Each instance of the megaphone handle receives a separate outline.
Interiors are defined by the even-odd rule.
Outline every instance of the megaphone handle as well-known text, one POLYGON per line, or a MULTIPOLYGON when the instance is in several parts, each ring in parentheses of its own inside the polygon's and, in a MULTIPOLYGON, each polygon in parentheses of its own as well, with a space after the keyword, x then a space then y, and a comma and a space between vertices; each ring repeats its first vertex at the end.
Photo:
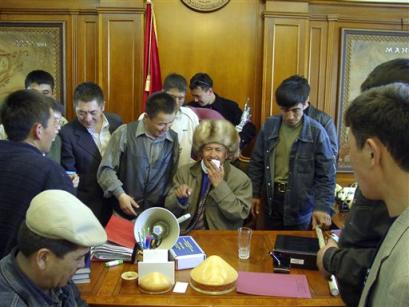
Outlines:
POLYGON ((184 215, 178 218, 177 217, 177 222, 180 224, 187 220, 192 216, 190 215, 192 214, 188 213, 184 215))

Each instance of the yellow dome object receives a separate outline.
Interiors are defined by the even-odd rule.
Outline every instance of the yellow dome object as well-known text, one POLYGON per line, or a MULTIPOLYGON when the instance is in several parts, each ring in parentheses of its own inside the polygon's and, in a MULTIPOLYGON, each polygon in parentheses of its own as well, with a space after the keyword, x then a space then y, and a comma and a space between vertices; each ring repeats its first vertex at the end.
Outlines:
POLYGON ((235 289, 238 274, 236 270, 219 256, 210 256, 203 262, 198 266, 191 271, 191 275, 190 284, 192 288, 200 292, 208 294, 223 294, 231 291, 235 289))
POLYGON ((151 294, 159 294, 164 293, 169 291, 172 287, 173 286, 171 282, 164 274, 157 272, 152 272, 139 279, 139 286, 142 292, 148 293, 151 294))

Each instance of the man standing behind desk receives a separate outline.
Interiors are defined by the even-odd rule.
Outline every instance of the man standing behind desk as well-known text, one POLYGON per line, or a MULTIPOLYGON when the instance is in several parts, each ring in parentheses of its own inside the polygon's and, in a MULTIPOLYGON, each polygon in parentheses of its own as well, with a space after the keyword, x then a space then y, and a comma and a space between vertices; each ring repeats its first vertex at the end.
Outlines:
POLYGON ((109 199, 103 198, 103 192, 97 182, 97 171, 103 154, 107 146, 112 133, 122 124, 122 120, 118 115, 111 113, 104 113, 105 102, 102 90, 97 84, 90 82, 86 82, 77 86, 74 92, 74 106, 77 118, 63 127, 60 133, 62 141, 62 154, 61 163, 64 168, 79 175, 80 180, 77 192, 79 199, 89 206, 102 225, 106 225, 112 213, 112 205, 109 199))
POLYGON ((7 254, 16 243, 17 230, 25 214, 31 199, 40 192, 47 189, 62 189, 74 193, 73 185, 69 178, 58 164, 43 155, 49 151, 51 144, 57 133, 59 125, 51 108, 51 99, 35 91, 29 90, 22 90, 12 93, 7 97, 2 109, 1 116, 9 141, 0 141, 0 250, 0 258, 7 254))
POLYGON ((265 193, 264 216, 265 220, 264 227, 268 229, 290 229, 297 230, 308 229, 311 223, 313 227, 323 224, 329 226, 331 225, 331 213, 334 200, 335 178, 335 157, 328 136, 321 124, 304 114, 305 104, 305 83, 298 80, 284 80, 276 90, 276 99, 281 111, 281 115, 268 118, 258 135, 256 144, 251 157, 248 173, 253 185, 253 200, 252 215, 258 215, 260 211, 261 199, 265 193))
POLYGON ((78 289, 71 280, 76 270, 84 266, 84 257, 89 251, 89 247, 104 243, 107 239, 106 233, 92 212, 74 196, 64 191, 58 190, 47 190, 34 197, 27 212, 25 221, 21 224, 18 235, 18 245, 8 255, 0 261, 0 306, 21 306, 34 307, 63 306, 67 307, 82 306, 88 306, 80 297, 78 289))
POLYGON ((177 108, 174 98, 167 93, 159 92, 148 97, 146 104, 146 113, 143 119, 119 127, 112 136, 103 157, 97 173, 98 182, 103 189, 105 197, 115 196, 119 203, 113 205, 115 212, 124 217, 130 219, 135 218, 137 214, 147 208, 164 205, 164 199, 169 188, 170 182, 177 169, 179 154, 178 134, 170 129, 174 119, 177 108))
MULTIPOLYGON (((189 85, 194 101, 187 104, 192 107, 212 109, 220 113, 225 119, 229 121, 235 126, 239 125, 241 120, 242 112, 237 103, 219 96, 213 90, 213 81, 207 73, 196 73, 191 79, 189 85)), ((247 122, 240 133, 240 149, 242 149, 253 140, 256 134, 256 129, 253 123, 247 122)))
POLYGON ((304 114, 307 115, 320 123, 324 128, 329 138, 335 157, 337 157, 338 153, 338 137, 335 126, 334 122, 330 115, 316 108, 309 102, 310 86, 305 78, 297 75, 293 75, 284 81, 298 83, 301 89, 302 86, 303 90, 304 91, 300 92, 300 100, 305 101, 304 106, 304 114))
MULTIPOLYGON (((163 86, 163 91, 169 94, 175 99, 177 106, 176 116, 172 124, 171 129, 177 133, 180 147, 179 167, 180 166, 194 162, 192 158, 192 152, 193 133, 196 127, 199 123, 199 119, 195 112, 190 107, 184 107, 187 87, 187 83, 184 77, 175 73, 171 73, 165 78, 163 86)), ((140 114, 139 120, 143 119, 146 113, 140 114)))

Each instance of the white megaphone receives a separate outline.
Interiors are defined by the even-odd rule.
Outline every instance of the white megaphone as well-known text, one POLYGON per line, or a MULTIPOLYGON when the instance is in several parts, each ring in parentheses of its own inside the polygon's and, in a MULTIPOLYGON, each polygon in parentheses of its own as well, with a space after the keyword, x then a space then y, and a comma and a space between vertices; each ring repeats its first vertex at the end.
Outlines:
POLYGON ((137 218, 134 225, 134 234, 135 240, 143 245, 147 236, 154 236, 157 244, 152 248, 169 249, 175 245, 180 234, 180 229, 179 224, 190 218, 190 214, 186 214, 177 219, 171 211, 160 207, 153 207, 143 211, 137 218))

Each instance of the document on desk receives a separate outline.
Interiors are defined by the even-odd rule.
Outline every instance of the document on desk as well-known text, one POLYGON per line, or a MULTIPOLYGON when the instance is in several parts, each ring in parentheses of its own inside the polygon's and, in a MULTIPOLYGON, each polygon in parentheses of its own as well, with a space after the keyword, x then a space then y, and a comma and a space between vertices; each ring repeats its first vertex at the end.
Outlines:
POLYGON ((125 247, 133 249, 135 244, 134 231, 134 224, 130 221, 112 214, 112 216, 105 228, 107 235, 109 241, 125 247))
POLYGON ((237 292, 241 293, 257 295, 274 296, 301 298, 312 298, 306 276, 304 275, 287 275, 271 273, 247 272, 239 272, 237 283, 237 292))

